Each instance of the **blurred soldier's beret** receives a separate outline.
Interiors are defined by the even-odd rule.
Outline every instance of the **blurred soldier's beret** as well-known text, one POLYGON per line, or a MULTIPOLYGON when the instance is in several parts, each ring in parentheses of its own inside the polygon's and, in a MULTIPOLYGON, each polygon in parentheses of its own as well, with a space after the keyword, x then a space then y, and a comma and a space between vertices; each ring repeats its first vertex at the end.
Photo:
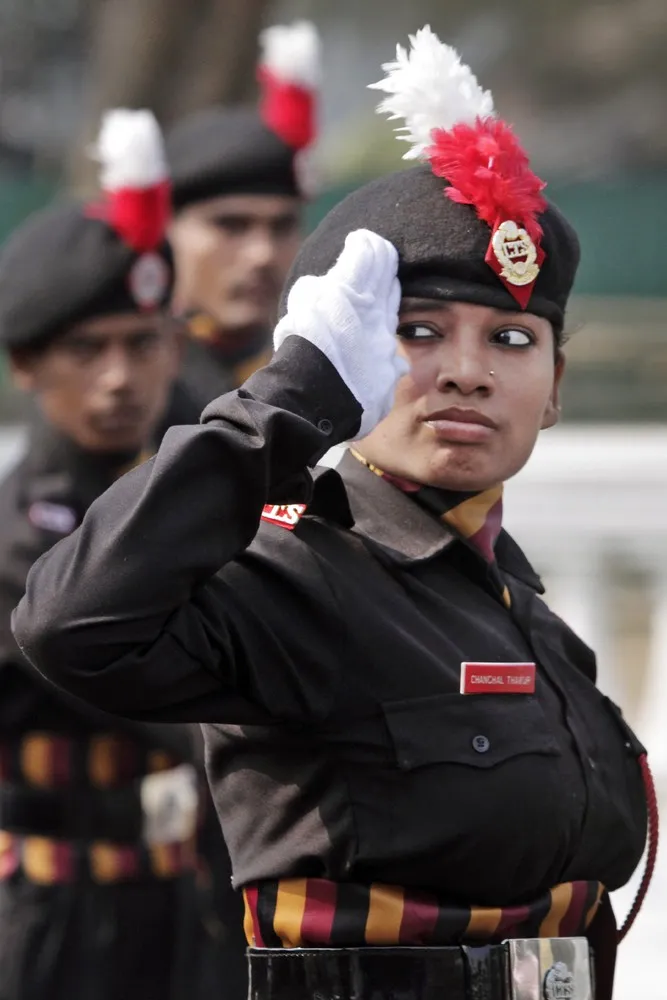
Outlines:
POLYGON ((176 210, 189 204, 226 194, 262 194, 300 196, 301 192, 295 164, 295 151, 266 126, 254 108, 208 108, 181 121, 167 135, 167 152, 173 184, 174 206, 176 210))
POLYGON ((579 243, 573 228, 543 196, 544 183, 531 170, 528 158, 509 126, 495 114, 490 93, 482 91, 470 70, 462 64, 456 52, 425 28, 412 37, 409 53, 399 46, 396 61, 383 66, 388 76, 373 87, 388 94, 377 110, 406 121, 399 137, 412 145, 405 158, 423 161, 416 167, 381 178, 357 190, 335 207, 303 245, 288 280, 286 292, 300 275, 325 273, 339 254, 349 231, 368 227, 393 243, 399 252, 399 276, 404 296, 464 301, 512 311, 527 310, 550 321, 559 333, 579 261, 579 243))
POLYGON ((314 141, 316 128, 316 97, 319 80, 319 39, 313 24, 301 21, 289 27, 277 26, 265 30, 260 37, 263 51, 258 70, 261 94, 259 107, 212 107, 195 113, 176 123, 167 135, 167 153, 173 185, 174 206, 177 210, 192 203, 227 194, 271 194, 301 197, 305 193, 302 166, 305 154, 314 141))
POLYGON ((163 146, 157 123, 149 112, 116 110, 106 114, 98 144, 104 195, 98 202, 59 205, 34 214, 10 237, 0 253, 0 343, 9 348, 37 348, 45 345, 75 323, 85 319, 121 312, 148 312, 163 309, 170 300, 173 282, 172 254, 164 235, 170 212, 170 192, 163 146))

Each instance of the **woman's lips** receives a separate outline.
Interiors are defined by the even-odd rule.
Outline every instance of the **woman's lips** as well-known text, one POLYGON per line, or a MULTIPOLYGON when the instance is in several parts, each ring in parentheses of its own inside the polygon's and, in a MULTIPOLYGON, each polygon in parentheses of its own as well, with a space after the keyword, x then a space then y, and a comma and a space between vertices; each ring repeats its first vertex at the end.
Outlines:
POLYGON ((487 442, 497 429, 496 423, 489 417, 477 411, 457 408, 451 408, 433 414, 423 421, 430 428, 438 439, 447 442, 476 444, 487 442))

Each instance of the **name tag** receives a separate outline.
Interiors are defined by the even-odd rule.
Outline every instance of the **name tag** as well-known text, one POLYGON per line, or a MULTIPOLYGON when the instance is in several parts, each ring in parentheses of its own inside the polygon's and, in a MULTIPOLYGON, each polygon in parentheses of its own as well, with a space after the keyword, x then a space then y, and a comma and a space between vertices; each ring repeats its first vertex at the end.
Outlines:
POLYGON ((292 504, 290 505, 265 505, 261 517, 263 521, 278 525, 288 530, 294 530, 306 508, 306 504, 292 504))
POLYGON ((536 674, 536 664, 531 662, 513 663, 461 662, 461 679, 460 690, 461 694, 531 694, 535 692, 536 674))

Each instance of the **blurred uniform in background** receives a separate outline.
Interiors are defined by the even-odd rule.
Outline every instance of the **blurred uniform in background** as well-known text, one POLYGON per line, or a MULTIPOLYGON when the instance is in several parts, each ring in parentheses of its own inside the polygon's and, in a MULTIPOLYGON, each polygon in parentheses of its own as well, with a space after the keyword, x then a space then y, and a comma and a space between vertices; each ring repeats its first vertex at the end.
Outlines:
MULTIPOLYGON (((309 188, 308 154, 316 135, 316 95, 320 76, 319 39, 313 24, 301 21, 290 27, 275 26, 261 33, 262 51, 258 74, 261 91, 260 107, 212 107, 188 116, 174 126, 166 140, 173 190, 174 216, 169 233, 176 263, 175 312, 186 317, 189 334, 183 369, 167 412, 166 426, 192 422, 212 399, 239 386, 252 372, 268 362, 280 293, 301 241, 301 216, 309 188)), ((207 923, 213 944, 204 978, 203 993, 222 995, 228 1000, 242 1000, 248 994, 242 900, 231 886, 231 864, 212 802, 200 830, 199 850, 208 871, 213 913, 207 923)))
POLYGON ((182 339, 166 312, 174 282, 171 252, 164 238, 170 201, 164 154, 156 122, 148 112, 114 112, 108 117, 99 139, 108 196, 98 204, 60 206, 33 216, 13 235, 0 257, 0 341, 8 353, 15 382, 35 397, 37 411, 24 456, 0 487, 0 1000, 166 1000, 184 997, 201 958, 203 937, 195 884, 196 856, 195 839, 199 800, 192 733, 188 726, 158 726, 113 719, 65 696, 27 671, 10 630, 10 614, 22 595, 31 563, 80 523, 87 509, 116 478, 149 455, 179 367, 182 339))
POLYGON ((258 72, 261 90, 260 107, 214 107, 197 112, 176 124, 167 136, 167 151, 172 175, 175 217, 169 232, 176 259, 175 311, 187 316, 191 339, 185 361, 183 381, 201 409, 221 393, 237 387, 256 369, 268 361, 280 292, 301 240, 301 214, 308 187, 307 156, 315 137, 316 93, 319 80, 319 37, 310 22, 299 22, 291 27, 271 27, 261 34, 263 52, 258 72))

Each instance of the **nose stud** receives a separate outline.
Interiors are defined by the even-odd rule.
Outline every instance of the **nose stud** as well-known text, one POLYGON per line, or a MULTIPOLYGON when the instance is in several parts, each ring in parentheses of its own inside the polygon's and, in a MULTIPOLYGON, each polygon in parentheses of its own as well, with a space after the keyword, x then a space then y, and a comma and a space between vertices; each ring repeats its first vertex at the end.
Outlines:
POLYGON ((492 370, 488 372, 490 376, 494 376, 495 375, 495 371, 492 370))

